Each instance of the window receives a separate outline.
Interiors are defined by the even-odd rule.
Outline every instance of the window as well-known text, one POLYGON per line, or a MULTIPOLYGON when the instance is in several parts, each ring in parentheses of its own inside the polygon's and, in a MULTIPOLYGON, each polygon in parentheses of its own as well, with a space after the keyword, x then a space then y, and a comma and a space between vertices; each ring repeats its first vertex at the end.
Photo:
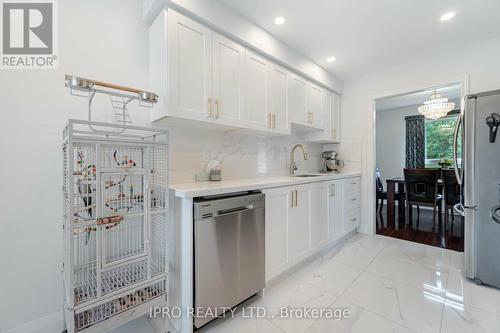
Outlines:
MULTIPOLYGON (((453 138, 458 116, 456 113, 436 120, 425 119, 425 137, 426 141, 425 160, 426 167, 440 167, 440 163, 445 164, 449 167, 453 167, 453 138)), ((459 139, 458 146, 458 156, 461 156, 461 142, 459 139)))

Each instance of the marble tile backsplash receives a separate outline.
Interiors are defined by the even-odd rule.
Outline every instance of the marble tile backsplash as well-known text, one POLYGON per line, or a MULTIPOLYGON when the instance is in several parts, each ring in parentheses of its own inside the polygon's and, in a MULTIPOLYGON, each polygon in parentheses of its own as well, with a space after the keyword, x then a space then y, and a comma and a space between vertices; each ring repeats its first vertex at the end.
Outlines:
MULTIPOLYGON (((221 162, 222 177, 226 180, 257 177, 285 175, 289 173, 289 155, 291 146, 296 143, 306 143, 303 133, 295 133, 291 136, 268 138, 261 138, 254 136, 240 134, 236 131, 229 132, 217 131, 195 128, 189 129, 170 126, 170 183, 177 183, 191 182, 195 180, 195 174, 205 170, 209 160, 216 159, 221 162)), ((321 155, 322 149, 321 144, 305 144, 308 155, 308 160, 304 161, 300 152, 296 151, 296 161, 298 168, 298 172, 317 172, 321 169, 322 163, 321 155)))
POLYGON ((362 150, 362 146, 360 142, 343 142, 340 144, 327 144, 323 145, 323 151, 327 151, 332 150, 337 152, 340 160, 344 161, 344 165, 343 172, 361 172, 362 150))

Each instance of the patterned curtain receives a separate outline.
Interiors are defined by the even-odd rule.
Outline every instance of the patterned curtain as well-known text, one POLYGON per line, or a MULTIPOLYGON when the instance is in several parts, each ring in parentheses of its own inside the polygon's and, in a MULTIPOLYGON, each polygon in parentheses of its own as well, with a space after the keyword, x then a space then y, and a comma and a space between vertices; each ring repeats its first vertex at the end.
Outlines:
POLYGON ((425 118, 421 115, 416 116, 411 116, 405 117, 406 123, 406 168, 425 168, 425 118))

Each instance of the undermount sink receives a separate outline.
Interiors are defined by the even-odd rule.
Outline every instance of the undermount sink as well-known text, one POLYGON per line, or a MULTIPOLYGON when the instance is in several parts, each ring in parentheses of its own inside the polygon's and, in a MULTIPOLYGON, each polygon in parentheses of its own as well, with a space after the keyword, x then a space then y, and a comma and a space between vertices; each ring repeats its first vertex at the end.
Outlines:
POLYGON ((299 177, 303 178, 312 177, 318 177, 322 175, 314 174, 303 174, 301 175, 294 175, 294 177, 299 177))

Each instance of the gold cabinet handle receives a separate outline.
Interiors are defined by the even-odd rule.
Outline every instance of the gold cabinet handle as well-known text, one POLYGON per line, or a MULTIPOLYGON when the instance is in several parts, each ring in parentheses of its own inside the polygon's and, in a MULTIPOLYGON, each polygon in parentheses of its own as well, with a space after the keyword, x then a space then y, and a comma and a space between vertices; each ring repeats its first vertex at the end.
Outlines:
POLYGON ((210 96, 208 99, 208 117, 211 118, 212 116, 212 99, 210 96))
POLYGON ((220 115, 220 103, 219 99, 215 99, 216 111, 215 118, 218 119, 220 115))
POLYGON ((272 128, 275 129, 276 127, 276 115, 274 112, 272 115, 272 128))

